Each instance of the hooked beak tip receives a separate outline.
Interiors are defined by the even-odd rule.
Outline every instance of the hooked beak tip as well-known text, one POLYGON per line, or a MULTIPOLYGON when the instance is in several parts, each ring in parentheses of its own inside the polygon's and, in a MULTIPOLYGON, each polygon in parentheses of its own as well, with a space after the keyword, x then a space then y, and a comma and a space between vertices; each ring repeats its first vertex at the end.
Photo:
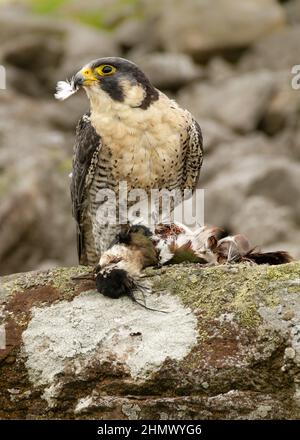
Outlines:
POLYGON ((77 73, 74 77, 74 87, 77 89, 83 86, 84 82, 84 79, 82 75, 80 74, 82 73, 77 73))

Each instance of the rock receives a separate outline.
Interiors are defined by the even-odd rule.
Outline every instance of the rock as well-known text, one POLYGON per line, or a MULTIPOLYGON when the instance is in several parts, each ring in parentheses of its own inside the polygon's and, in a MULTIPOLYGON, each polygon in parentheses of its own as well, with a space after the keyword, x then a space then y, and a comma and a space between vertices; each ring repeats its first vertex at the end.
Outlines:
POLYGON ((18 8, 9 8, 1 9, 0 22, 0 35, 1 39, 0 62, 8 68, 15 68, 13 79, 8 75, 8 86, 13 86, 18 92, 36 97, 41 96, 48 97, 52 95, 56 82, 72 75, 83 65, 93 59, 105 56, 118 55, 119 51, 118 47, 107 33, 87 28, 87 27, 65 21, 30 15, 25 13, 21 14, 18 8), (22 28, 22 34, 19 33, 22 28))
POLYGON ((278 205, 269 199, 261 196, 253 196, 246 199, 241 208, 233 217, 231 221, 231 224, 234 231, 240 231, 247 236, 252 246, 259 246, 259 247, 283 241, 293 241, 293 237, 297 234, 297 227, 293 219, 292 211, 292 207, 282 206, 278 205))
POLYGON ((215 147, 222 143, 228 143, 234 141, 237 137, 235 133, 227 127, 221 123, 217 121, 212 119, 207 119, 202 117, 199 120, 201 124, 201 127, 204 139, 205 151, 205 156, 213 151, 215 147))
POLYGON ((287 13, 288 22, 291 24, 299 24, 300 22, 300 1, 298 0, 290 0, 284 4, 284 7, 287 13))
POLYGON ((135 18, 123 21, 115 30, 114 35, 115 40, 123 49, 128 50, 137 47, 141 50, 142 49, 155 49, 152 43, 155 39, 155 35, 151 35, 151 38, 149 38, 149 34, 151 34, 151 29, 150 25, 143 20, 135 18))
POLYGON ((300 25, 294 25, 296 26, 286 27, 279 31, 269 35, 257 42, 250 51, 246 53, 240 62, 240 69, 245 72, 261 69, 267 68, 274 71, 287 70, 291 70, 292 66, 299 63, 299 49, 300 25))
POLYGON ((217 83, 224 82, 235 76, 236 74, 235 70, 233 68, 232 64, 231 64, 224 59, 220 57, 216 56, 211 59, 208 64, 205 72, 211 82, 217 83))
POLYGON ((208 84, 196 83, 180 91, 178 98, 179 102, 190 110, 200 122, 202 116, 218 120, 232 129, 241 132, 246 132, 253 131, 256 127, 264 114, 273 95, 275 90, 275 81, 271 72, 265 71, 261 71, 253 73, 247 74, 228 79, 225 83, 208 84))
POLYGON ((166 51, 183 52, 202 59, 213 53, 220 52, 247 47, 263 36, 285 25, 285 16, 283 8, 275 0, 246 0, 242 1, 236 0, 218 0, 218 8, 212 8, 210 0, 192 0, 180 1, 168 0, 161 3, 161 14, 157 29, 161 39, 162 46, 166 51), (176 9, 176 14, 169 12, 176 9))
POLYGON ((195 265, 179 265, 166 267, 163 273, 156 269, 149 269, 145 272, 153 292, 146 296, 146 304, 169 312, 164 314, 146 310, 127 297, 115 300, 101 296, 88 282, 74 283, 70 278, 89 268, 58 268, 44 272, 25 273, 2 278, 0 288, 1 331, 6 335, 6 343, 0 350, 0 418, 9 419, 162 419, 298 419, 300 415, 297 397, 299 393, 299 370, 300 286, 299 282, 300 262, 277 267, 240 265, 200 268, 195 265), (195 276, 198 281, 191 286, 188 280, 195 276))
POLYGON ((249 194, 260 194, 266 196, 283 206, 290 206, 294 207, 295 218, 299 221, 300 217, 300 206, 294 201, 298 200, 299 195, 299 186, 298 184, 299 180, 300 164, 296 162, 295 163, 282 157, 278 160, 270 161, 263 174, 255 180, 249 189, 249 194), (278 183, 278 176, 280 176, 280 180, 278 183))
POLYGON ((119 48, 112 38, 112 35, 106 32, 97 30, 71 23, 63 23, 65 31, 64 47, 65 55, 62 61, 60 68, 53 79, 54 83, 59 80, 69 77, 85 64, 94 59, 109 56, 118 56, 120 53, 119 48))
POLYGON ((283 156, 289 157, 293 160, 300 161, 300 125, 295 127, 288 127, 284 129, 280 132, 274 137, 274 141, 276 145, 276 150, 278 150, 279 154, 283 156))
POLYGON ((191 58, 187 55, 183 54, 161 53, 151 53, 151 54, 130 57, 148 76, 153 84, 158 88, 175 90, 189 83, 203 75, 201 68, 195 65, 191 58))
POLYGON ((73 0, 70 2, 63 2, 58 8, 59 13, 63 16, 68 17, 72 16, 77 18, 77 20, 95 27, 109 29, 115 28, 121 22, 125 20, 134 18, 142 14, 143 10, 139 1, 102 0, 100 5, 98 0, 90 0, 87 2, 84 0, 73 0))
POLYGON ((276 92, 271 100, 261 121, 261 128, 270 135, 273 135, 280 132, 287 127, 293 128, 298 123, 298 110, 300 106, 300 94, 298 90, 294 90, 291 86, 292 75, 290 70, 279 72, 274 75, 274 79, 276 79, 276 92))
POLYGON ((26 94, 36 97, 43 95, 53 86, 52 79, 55 75, 56 70, 57 70, 64 55, 59 39, 55 38, 41 37, 37 39, 33 34, 26 37, 23 36, 12 40, 11 42, 4 44, 1 48, 1 57, 2 61, 5 66, 11 66, 19 70, 19 75, 11 82, 8 74, 8 85, 12 85, 19 93, 26 94))
POLYGON ((44 38, 48 37, 50 40, 54 37, 62 37, 64 33, 62 22, 63 21, 52 19, 46 16, 36 15, 32 15, 27 12, 26 8, 20 7, 20 5, 1 5, 0 24, 0 36, 2 44, 11 41, 15 38, 19 38, 21 28, 22 30, 22 35, 25 39, 30 35, 35 35, 36 39, 41 37, 44 38))
POLYGON ((232 141, 218 143, 211 153, 205 167, 201 170, 202 174, 202 178, 207 185, 209 185, 222 173, 238 166, 242 155, 246 160, 260 154, 262 157, 269 156, 272 150, 272 147, 266 136, 257 133, 253 133, 246 137, 238 136, 232 141))
MULTIPOLYGON (((299 222, 299 207, 295 202, 300 196, 297 182, 299 178, 300 166, 295 160, 278 154, 276 143, 261 135, 253 135, 243 139, 238 139, 227 144, 222 143, 213 149, 202 172, 199 184, 201 188, 205 188, 205 223, 217 225, 232 233, 247 233, 243 229, 243 220, 239 221, 239 230, 236 230, 235 218, 246 218, 244 211, 247 206, 247 199, 256 196, 264 197, 277 207, 282 207, 284 211, 276 208, 273 212, 279 216, 274 218, 274 223, 283 221, 282 213, 287 210, 291 213, 293 224, 299 222)), ((277 233, 275 223, 272 231, 260 230, 261 235, 277 233)), ((291 225, 288 214, 285 231, 289 231, 291 225)), ((258 243, 253 241, 252 245, 260 245, 261 239, 258 243)), ((263 227, 265 219, 261 218, 261 226, 263 227)), ((280 229, 284 229, 283 222, 280 229)), ((267 203, 265 210, 269 209, 267 203)), ((263 206, 259 210, 263 212, 263 206)))
POLYGON ((62 264, 71 264, 76 262, 75 237, 75 229, 71 214, 71 207, 69 191, 69 175, 71 167, 71 155, 73 138, 55 128, 48 119, 48 105, 39 100, 33 100, 22 97, 7 90, 0 94, 1 109, 0 114, 0 134, 1 138, 0 161, 0 265, 2 274, 7 273, 33 269, 45 260, 55 260, 62 264))

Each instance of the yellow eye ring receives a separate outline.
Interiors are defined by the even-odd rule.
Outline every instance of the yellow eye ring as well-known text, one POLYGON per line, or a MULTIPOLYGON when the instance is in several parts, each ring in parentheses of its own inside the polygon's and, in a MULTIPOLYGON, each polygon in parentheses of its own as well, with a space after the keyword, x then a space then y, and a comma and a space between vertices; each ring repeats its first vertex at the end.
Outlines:
POLYGON ((98 75, 103 76, 107 76, 111 75, 115 73, 117 69, 113 66, 105 64, 100 66, 99 66, 95 68, 95 71, 98 75))

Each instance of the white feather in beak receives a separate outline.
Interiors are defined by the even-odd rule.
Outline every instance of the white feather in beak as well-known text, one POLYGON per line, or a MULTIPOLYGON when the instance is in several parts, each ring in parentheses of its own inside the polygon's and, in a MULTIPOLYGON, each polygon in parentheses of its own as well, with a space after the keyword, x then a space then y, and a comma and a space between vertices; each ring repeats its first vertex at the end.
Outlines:
POLYGON ((70 79, 72 80, 60 81, 58 82, 56 88, 55 98, 62 101, 68 98, 72 95, 76 93, 79 89, 78 87, 76 88, 74 84, 74 78, 70 79))

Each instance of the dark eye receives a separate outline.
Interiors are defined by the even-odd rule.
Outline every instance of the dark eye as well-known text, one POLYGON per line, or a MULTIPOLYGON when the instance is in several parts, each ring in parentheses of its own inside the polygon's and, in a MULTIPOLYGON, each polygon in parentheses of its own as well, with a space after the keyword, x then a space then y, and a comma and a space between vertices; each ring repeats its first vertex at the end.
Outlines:
POLYGON ((95 70, 98 75, 102 76, 111 75, 116 72, 117 69, 113 66, 109 65, 101 65, 97 67, 96 68, 95 70))
POLYGON ((104 66, 102 69, 102 72, 105 74, 111 73, 113 69, 111 68, 113 67, 106 65, 108 66, 104 66))

